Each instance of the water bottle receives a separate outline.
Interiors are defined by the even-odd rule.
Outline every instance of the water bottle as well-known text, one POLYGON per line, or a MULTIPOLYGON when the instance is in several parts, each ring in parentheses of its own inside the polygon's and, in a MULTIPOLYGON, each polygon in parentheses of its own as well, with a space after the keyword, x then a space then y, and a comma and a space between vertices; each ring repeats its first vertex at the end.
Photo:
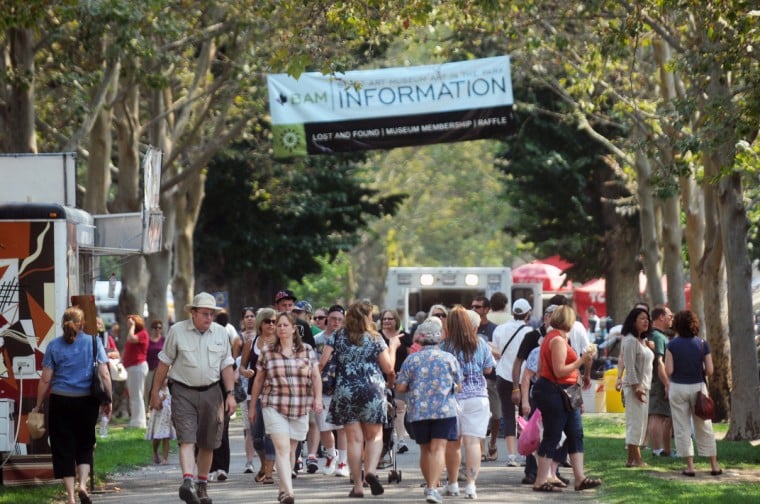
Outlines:
POLYGON ((107 415, 103 415, 100 420, 100 427, 99 434, 101 438, 105 438, 108 437, 108 423, 109 421, 107 415))

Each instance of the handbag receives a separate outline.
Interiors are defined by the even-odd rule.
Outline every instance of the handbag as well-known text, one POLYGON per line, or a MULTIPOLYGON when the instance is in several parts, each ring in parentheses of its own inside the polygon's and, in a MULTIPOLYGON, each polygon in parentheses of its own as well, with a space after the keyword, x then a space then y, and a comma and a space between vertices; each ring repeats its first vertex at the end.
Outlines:
MULTIPOLYGON (((337 378, 337 369, 338 365, 337 352, 335 346, 333 346, 332 355, 331 353, 330 359, 326 364, 321 374, 322 376, 322 394, 330 396, 333 395, 335 389, 337 378)), ((335 338, 336 340, 340 333, 336 333, 335 338)))
POLYGON ((92 337, 93 341, 93 356, 92 375, 91 388, 90 386, 91 395, 96 398, 101 405, 109 404, 112 402, 111 391, 110 387, 105 383, 99 372, 99 364, 97 360, 97 342, 95 337, 92 337))
POLYGON ((244 388, 241 382, 239 380, 235 382, 233 390, 233 395, 237 403, 242 403, 247 400, 248 396, 247 397, 247 392, 244 388))
POLYGON ((568 412, 572 412, 581 407, 583 403, 581 386, 578 384, 574 384, 561 390, 562 397, 565 409, 568 412))
POLYGON ((111 378, 112 381, 127 381, 127 371, 120 359, 109 359, 108 365, 111 378))
POLYGON ((704 420, 712 420, 714 412, 714 402, 709 396, 704 394, 701 390, 697 392, 694 411, 694 414, 704 420))
POLYGON ((522 416, 518 416, 517 421, 521 430, 520 436, 518 439, 518 451, 520 455, 527 456, 532 454, 538 449, 541 440, 543 427, 542 424, 542 415, 540 410, 536 409, 531 416, 529 420, 525 420, 522 416))
POLYGON ((34 440, 42 438, 46 434, 44 415, 43 413, 35 411, 30 411, 27 416, 27 420, 26 422, 28 429, 30 438, 34 440))

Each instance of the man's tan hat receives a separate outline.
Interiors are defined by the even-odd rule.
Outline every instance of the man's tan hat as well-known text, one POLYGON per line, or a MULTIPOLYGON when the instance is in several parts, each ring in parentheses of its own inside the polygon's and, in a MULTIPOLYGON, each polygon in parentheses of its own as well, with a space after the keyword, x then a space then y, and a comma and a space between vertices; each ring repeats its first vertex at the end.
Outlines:
POLYGON ((222 308, 216 306, 216 301, 213 295, 206 292, 202 292, 195 295, 192 303, 185 306, 185 310, 189 311, 192 309, 197 309, 201 308, 210 309, 217 311, 222 310, 222 308))

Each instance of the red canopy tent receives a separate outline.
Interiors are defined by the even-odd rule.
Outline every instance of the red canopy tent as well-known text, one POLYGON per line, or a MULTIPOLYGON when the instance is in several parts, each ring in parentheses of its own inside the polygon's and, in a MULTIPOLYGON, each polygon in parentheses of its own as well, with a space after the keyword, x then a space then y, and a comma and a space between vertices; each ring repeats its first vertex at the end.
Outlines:
POLYGON ((541 283, 543 291, 557 291, 561 289, 565 282, 566 276, 559 267, 539 261, 533 261, 512 269, 513 283, 541 283))
POLYGON ((594 306, 599 317, 606 317, 607 313, 606 308, 606 300, 605 296, 606 282, 602 277, 597 279, 591 280, 576 288, 575 287, 573 298, 579 315, 583 321, 584 325, 588 325, 586 311, 589 306, 594 306))

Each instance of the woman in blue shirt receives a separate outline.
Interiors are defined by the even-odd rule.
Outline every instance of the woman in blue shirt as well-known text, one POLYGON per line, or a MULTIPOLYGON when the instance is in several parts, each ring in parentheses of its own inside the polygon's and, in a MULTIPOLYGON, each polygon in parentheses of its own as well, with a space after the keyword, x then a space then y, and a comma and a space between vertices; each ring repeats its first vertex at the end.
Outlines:
POLYGON ((36 405, 33 411, 41 411, 46 397, 50 391, 48 422, 54 474, 55 478, 63 478, 69 504, 75 504, 75 477, 78 476, 77 494, 82 504, 91 504, 86 485, 93 459, 93 451, 95 443, 95 430, 100 408, 103 415, 111 416, 111 403, 101 406, 96 398, 92 396, 90 390, 94 368, 93 339, 97 345, 97 370, 107 386, 111 387, 108 359, 101 340, 83 332, 84 314, 79 307, 69 307, 64 313, 62 320, 63 336, 53 339, 47 347, 42 363, 43 369, 39 382, 36 405))
POLYGON ((477 329, 480 323, 480 315, 461 306, 455 306, 447 315, 447 334, 441 346, 443 350, 450 352, 457 358, 464 376, 461 391, 457 393, 457 400, 460 408, 459 421, 459 441, 448 443, 446 454, 447 475, 449 479, 446 491, 446 495, 458 495, 459 491, 457 480, 457 476, 461 458, 461 446, 464 445, 465 451, 466 481, 465 498, 477 499, 476 483, 481 461, 481 442, 486 435, 490 417, 490 410, 485 377, 496 365, 490 348, 485 340, 477 335, 477 329))
POLYGON ((712 476, 722 475, 722 469, 718 466, 716 444, 711 420, 705 420, 693 414, 697 392, 707 393, 705 377, 713 374, 713 362, 707 342, 698 337, 699 329, 699 320, 693 312, 686 310, 676 313, 672 326, 678 335, 668 344, 665 356, 666 373, 670 376, 669 398, 677 453, 686 458, 687 467, 681 474, 691 477, 695 477, 694 458, 694 449, 691 437, 691 427, 692 421, 699 455, 710 458, 712 476))

